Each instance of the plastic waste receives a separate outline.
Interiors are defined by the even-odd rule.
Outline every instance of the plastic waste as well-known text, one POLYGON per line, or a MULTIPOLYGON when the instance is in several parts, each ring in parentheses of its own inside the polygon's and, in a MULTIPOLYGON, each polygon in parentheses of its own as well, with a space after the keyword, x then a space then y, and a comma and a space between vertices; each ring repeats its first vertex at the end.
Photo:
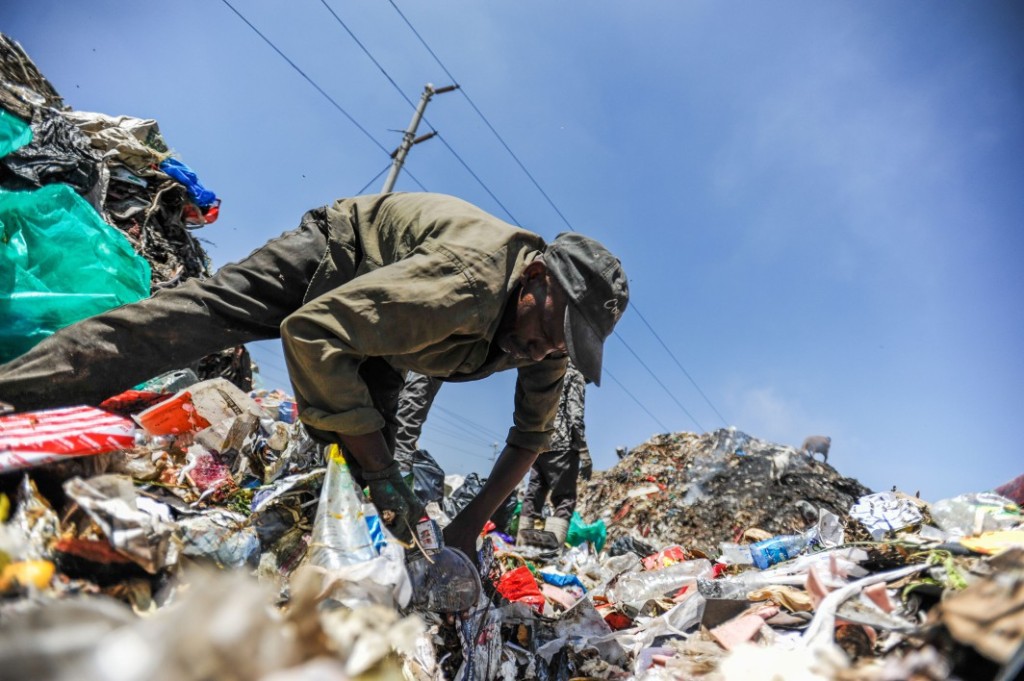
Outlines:
POLYGON ((184 163, 173 158, 169 158, 160 163, 160 169, 185 186, 192 200, 201 208, 212 206, 217 200, 216 194, 204 187, 193 170, 184 163))
POLYGON ((445 474, 443 470, 433 457, 425 449, 417 449, 413 454, 412 468, 413 480, 413 491, 423 504, 433 501, 440 502, 444 496, 444 484, 445 474))
POLYGON ((0 108, 0 158, 31 142, 32 138, 32 131, 30 126, 16 116, 0 108))
POLYGON ((138 300, 148 295, 150 288, 150 268, 145 259, 136 254, 127 239, 116 229, 105 223, 91 206, 68 186, 50 185, 33 191, 0 191, 0 273, 0 320, 0 363, 13 359, 62 327, 120 305, 138 300))
POLYGON ((754 564, 760 569, 764 570, 771 566, 797 556, 800 552, 810 545, 813 539, 813 533, 790 535, 779 535, 750 545, 750 551, 754 564))
POLYGON ((1024 521, 1019 508, 1009 499, 990 492, 962 494, 956 497, 939 501, 931 506, 931 513, 934 521, 941 529, 954 536, 969 536, 1002 529, 1010 529, 1024 521))
POLYGON ((362 504, 349 469, 337 445, 331 445, 327 451, 326 462, 327 469, 316 513, 310 546, 309 563, 330 571, 349 565, 369 560, 377 556, 368 526, 363 517, 362 504))
POLYGON ((753 564, 753 558, 749 546, 728 542, 722 542, 719 547, 721 553, 720 562, 730 565, 748 565, 753 564))
POLYGON ((151 391, 161 393, 174 393, 198 383, 200 379, 191 369, 185 368, 167 372, 149 380, 135 387, 136 390, 145 391, 151 391))
POLYGON ((436 522, 425 516, 416 526, 417 548, 406 551, 406 565, 412 585, 411 607, 432 612, 445 613, 457 613, 469 610, 475 606, 479 600, 482 588, 477 569, 466 555, 457 549, 445 546, 442 533, 436 522))
POLYGON ((889 532, 897 530, 920 523, 923 519, 920 512, 913 502, 908 499, 898 497, 894 492, 881 492, 860 497, 850 510, 850 516, 859 521, 866 527, 874 540, 879 541, 889 532))
POLYGON ((135 443, 135 428, 130 420, 93 407, 81 406, 0 416, 0 473, 38 466, 74 457, 89 456, 133 447, 135 443))
POLYGON ((607 528, 603 520, 598 520, 590 524, 586 524, 578 512, 574 512, 570 520, 570 524, 566 538, 566 542, 571 546, 576 546, 588 541, 593 543, 598 552, 602 551, 607 539, 607 528))
POLYGON ((670 565, 659 570, 630 573, 621 576, 612 588, 615 601, 622 603, 639 603, 678 592, 682 587, 692 585, 701 577, 710 577, 712 570, 711 563, 705 559, 698 559, 670 565))
POLYGON ((749 592, 750 592, 769 584, 759 573, 751 571, 732 576, 715 579, 701 578, 697 580, 698 589, 701 595, 710 599, 746 599, 749 592))

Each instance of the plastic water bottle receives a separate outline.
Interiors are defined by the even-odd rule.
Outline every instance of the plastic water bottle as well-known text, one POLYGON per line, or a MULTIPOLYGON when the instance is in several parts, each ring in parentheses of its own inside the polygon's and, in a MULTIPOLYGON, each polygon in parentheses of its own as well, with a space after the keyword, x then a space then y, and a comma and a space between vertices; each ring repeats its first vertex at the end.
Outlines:
POLYGON ((327 469, 317 509, 311 541, 309 563, 330 570, 369 560, 377 556, 364 515, 360 496, 348 467, 337 445, 331 445, 327 453, 327 469))
POLYGON ((764 580, 755 571, 749 571, 738 575, 713 579, 699 578, 697 582, 699 593, 706 598, 715 599, 746 599, 750 592, 765 586, 768 582, 764 580))
POLYGON ((615 600, 622 603, 636 603, 658 598, 668 593, 675 593, 682 587, 694 584, 699 577, 709 577, 712 571, 710 562, 704 558, 676 563, 657 570, 629 573, 621 576, 612 588, 615 600))
POLYGON ((814 538, 812 532, 798 535, 779 535, 750 545, 750 551, 755 565, 762 570, 796 556, 811 543, 814 538))

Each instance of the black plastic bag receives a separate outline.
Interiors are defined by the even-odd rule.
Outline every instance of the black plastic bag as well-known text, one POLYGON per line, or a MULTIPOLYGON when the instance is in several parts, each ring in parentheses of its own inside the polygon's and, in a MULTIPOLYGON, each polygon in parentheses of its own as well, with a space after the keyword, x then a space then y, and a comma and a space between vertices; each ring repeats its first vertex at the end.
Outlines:
POLYGON ((36 116, 32 123, 33 141, 27 145, 0 159, 0 182, 5 188, 19 190, 37 188, 49 184, 60 183, 69 185, 80 194, 88 194, 99 178, 99 159, 92 150, 88 139, 75 125, 59 114, 51 113, 36 116))
POLYGON ((426 504, 432 501, 440 502, 443 498, 445 473, 433 457, 425 449, 417 449, 413 454, 412 472, 413 476, 413 491, 422 503, 426 504))
MULTIPOLYGON (((443 501, 442 509, 449 518, 453 518, 479 493, 483 486, 486 478, 481 479, 476 472, 469 474, 462 485, 443 501)), ((513 520, 517 518, 516 509, 518 502, 516 493, 514 490, 503 502, 491 518, 498 530, 505 533, 509 532, 513 520)))
POLYGON ((634 537, 626 535, 615 539, 609 546, 609 556, 618 556, 631 552, 642 558, 652 555, 657 551, 654 547, 634 538, 634 537))

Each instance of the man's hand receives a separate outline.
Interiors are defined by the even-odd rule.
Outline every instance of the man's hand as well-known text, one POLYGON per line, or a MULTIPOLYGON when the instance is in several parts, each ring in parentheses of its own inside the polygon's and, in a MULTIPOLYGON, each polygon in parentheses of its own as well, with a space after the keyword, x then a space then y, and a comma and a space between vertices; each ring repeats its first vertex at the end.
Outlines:
POLYGON ((465 514, 459 513, 443 531, 443 535, 446 546, 457 548, 470 558, 473 564, 476 565, 477 546, 477 539, 482 529, 482 524, 478 525, 475 520, 470 520, 465 514))
POLYGON ((372 501, 378 510, 382 521, 397 539, 407 544, 412 542, 413 529, 424 514, 424 506, 414 494, 401 475, 399 465, 396 461, 383 470, 376 472, 363 472, 363 478, 367 483, 372 501))

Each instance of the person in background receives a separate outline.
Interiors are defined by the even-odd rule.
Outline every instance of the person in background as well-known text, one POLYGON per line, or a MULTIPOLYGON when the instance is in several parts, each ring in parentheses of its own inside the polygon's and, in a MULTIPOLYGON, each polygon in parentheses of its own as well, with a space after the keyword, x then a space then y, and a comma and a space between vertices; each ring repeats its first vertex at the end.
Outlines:
POLYGON ((399 395, 396 417, 397 421, 394 457, 404 475, 412 471, 416 452, 419 448, 418 441, 429 412, 442 383, 439 378, 424 375, 414 371, 409 371, 399 395))
POLYGON ((554 431, 549 450, 540 454, 533 465, 528 488, 522 504, 517 542, 548 549, 561 547, 565 542, 571 518, 576 508, 578 479, 584 452, 589 465, 590 457, 585 435, 585 402, 586 382, 584 377, 570 361, 566 371, 554 424, 554 431), (544 530, 537 530, 536 525, 541 519, 545 502, 549 495, 554 512, 544 522, 544 530))

